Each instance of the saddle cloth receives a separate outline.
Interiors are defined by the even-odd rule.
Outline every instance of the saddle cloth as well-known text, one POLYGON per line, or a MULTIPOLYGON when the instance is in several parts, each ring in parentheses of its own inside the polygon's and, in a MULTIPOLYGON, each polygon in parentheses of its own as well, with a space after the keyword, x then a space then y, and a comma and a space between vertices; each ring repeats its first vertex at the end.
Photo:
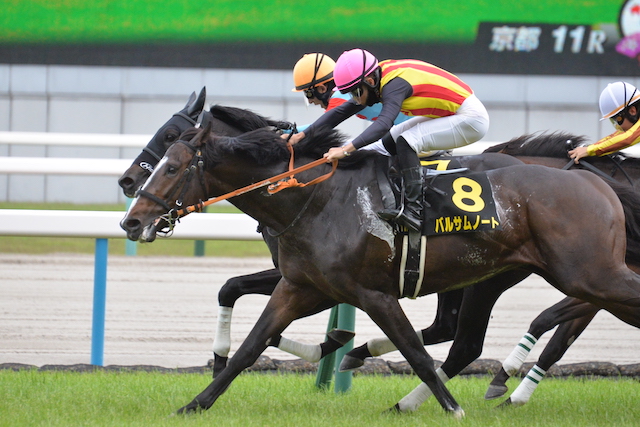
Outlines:
MULTIPOLYGON (((402 239, 402 247, 399 284, 400 292, 403 297, 417 298, 424 279, 423 266, 427 251, 427 236, 436 236, 450 234, 476 232, 501 229, 491 186, 485 172, 470 172, 462 167, 455 157, 445 156, 421 161, 423 168, 423 192, 424 196, 423 227, 421 234, 396 225, 396 230, 402 239)), ((385 208, 397 208, 401 202, 402 186, 401 177, 387 159, 381 159, 377 165, 378 181, 385 208)))

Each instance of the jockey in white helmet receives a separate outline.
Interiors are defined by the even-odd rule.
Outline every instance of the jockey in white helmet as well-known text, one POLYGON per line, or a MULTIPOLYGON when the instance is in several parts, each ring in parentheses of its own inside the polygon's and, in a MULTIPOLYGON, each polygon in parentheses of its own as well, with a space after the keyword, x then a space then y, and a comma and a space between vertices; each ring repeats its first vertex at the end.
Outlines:
POLYGON ((609 119, 616 129, 614 133, 588 146, 578 147, 568 152, 570 156, 577 164, 581 158, 589 156, 601 156, 619 151, 640 142, 640 123, 638 119, 640 115, 640 91, 628 82, 618 81, 607 85, 600 95, 599 104, 602 116, 601 120, 609 119))

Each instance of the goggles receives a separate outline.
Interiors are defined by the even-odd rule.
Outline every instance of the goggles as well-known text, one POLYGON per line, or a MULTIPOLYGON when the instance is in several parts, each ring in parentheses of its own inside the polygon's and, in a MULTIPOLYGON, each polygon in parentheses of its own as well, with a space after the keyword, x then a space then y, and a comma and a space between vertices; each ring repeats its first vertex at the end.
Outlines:
POLYGON ((304 94, 307 99, 312 99, 315 97, 316 97, 315 87, 312 87, 304 90, 304 94))
POLYGON ((349 92, 352 98, 360 98, 363 94, 364 89, 362 85, 358 85, 355 89, 349 92))
POLYGON ((624 110, 610 118, 611 123, 615 126, 616 124, 620 126, 624 121, 625 120, 624 115, 624 110))

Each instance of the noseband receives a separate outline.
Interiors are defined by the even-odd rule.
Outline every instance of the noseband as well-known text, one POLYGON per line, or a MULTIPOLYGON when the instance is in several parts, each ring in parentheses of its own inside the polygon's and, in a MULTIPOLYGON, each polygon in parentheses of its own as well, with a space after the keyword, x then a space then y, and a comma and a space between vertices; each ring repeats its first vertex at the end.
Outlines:
POLYGON ((181 143, 190 149, 194 154, 190 162, 184 170, 180 179, 173 191, 169 194, 165 200, 149 192, 142 189, 137 191, 136 196, 141 196, 149 199, 163 207, 168 212, 158 218, 166 221, 169 229, 166 232, 158 231, 158 233, 168 234, 172 232, 176 224, 181 216, 177 210, 169 205, 169 201, 173 199, 174 195, 178 193, 175 204, 178 208, 182 208, 185 195, 189 188, 194 176, 198 176, 200 185, 205 198, 208 194, 204 177, 204 160, 201 149, 197 148, 182 140, 179 140, 175 143, 181 143))

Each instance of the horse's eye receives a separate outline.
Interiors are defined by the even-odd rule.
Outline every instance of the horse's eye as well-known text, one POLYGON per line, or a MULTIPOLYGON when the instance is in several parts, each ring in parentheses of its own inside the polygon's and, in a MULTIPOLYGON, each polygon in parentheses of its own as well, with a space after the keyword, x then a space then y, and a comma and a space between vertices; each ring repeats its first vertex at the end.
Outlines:
POLYGON ((167 175, 174 176, 172 175, 176 175, 177 171, 177 168, 175 166, 169 165, 168 164, 167 171, 167 175))
POLYGON ((170 145, 174 143, 178 138, 179 137, 179 133, 177 131, 173 130, 167 130, 165 134, 163 139, 165 144, 170 145))

